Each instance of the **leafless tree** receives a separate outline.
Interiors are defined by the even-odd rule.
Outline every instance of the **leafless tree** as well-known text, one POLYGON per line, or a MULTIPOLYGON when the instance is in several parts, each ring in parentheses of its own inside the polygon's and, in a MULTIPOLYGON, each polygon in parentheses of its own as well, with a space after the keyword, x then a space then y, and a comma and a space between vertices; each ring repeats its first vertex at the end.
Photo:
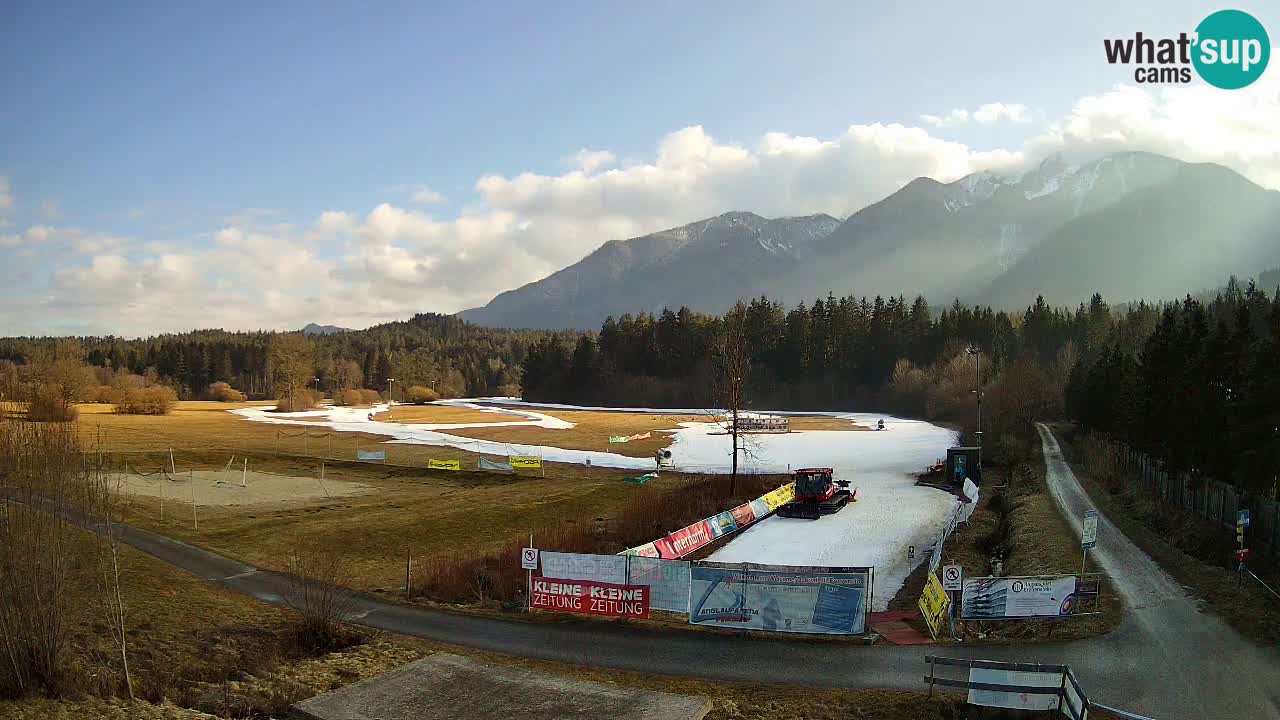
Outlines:
POLYGON ((56 695, 65 685, 65 650, 73 573, 79 548, 75 531, 63 512, 81 504, 73 478, 79 464, 76 430, 63 424, 39 424, 8 420, 0 422, 0 615, 0 695, 12 697, 39 689, 56 695))
POLYGON ((732 455, 729 494, 734 496, 736 489, 740 453, 744 451, 743 436, 740 429, 740 415, 745 408, 751 365, 746 306, 740 301, 722 317, 714 345, 715 373, 714 391, 717 402, 721 404, 725 414, 720 422, 725 427, 731 438, 732 455))
POLYGON ((297 396, 314 377, 315 354, 314 347, 310 340, 300 333, 288 333, 274 335, 270 348, 269 355, 275 392, 278 399, 282 401, 288 398, 288 408, 290 412, 298 410, 295 401, 297 396))

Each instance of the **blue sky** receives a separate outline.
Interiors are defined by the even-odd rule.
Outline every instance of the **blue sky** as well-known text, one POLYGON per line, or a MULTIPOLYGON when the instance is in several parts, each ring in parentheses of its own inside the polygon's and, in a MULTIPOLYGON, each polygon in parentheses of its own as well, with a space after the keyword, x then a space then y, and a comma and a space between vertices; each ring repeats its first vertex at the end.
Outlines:
MULTIPOLYGON (((423 254, 432 242, 464 246, 471 239, 433 240, 439 229, 419 222, 448 223, 465 213, 486 214, 509 234, 490 240, 536 258, 483 284, 483 292, 413 296, 409 286, 346 322, 381 320, 417 309, 455 310, 572 261, 618 232, 647 231, 662 222, 689 222, 697 212, 736 209, 788 212, 792 206, 753 207, 770 188, 718 192, 704 205, 665 207, 651 189, 636 207, 603 203, 588 224, 567 230, 558 223, 583 221, 529 205, 540 189, 506 187, 505 199, 477 190, 479 178, 560 177, 574 169, 568 159, 581 149, 607 150, 612 157, 587 173, 654 163, 664 137, 697 126, 717 144, 755 149, 767 132, 834 142, 854 126, 903 124, 973 152, 1025 153, 1078 109, 1082 98, 1102 96, 1133 78, 1102 60, 1102 37, 1187 31, 1216 6, 1202 3, 932 3, 893 7, 840 3, 314 3, 8 3, 0 10, 0 171, 12 199, 7 232, 22 233, 34 226, 116 238, 55 257, 22 283, 52 299, 34 320, 27 311, 20 324, 103 331, 102 322, 65 317, 81 298, 67 296, 54 273, 93 267, 94 257, 111 256, 104 266, 127 276, 163 254, 216 245, 221 230, 258 231, 263 242, 298 243, 320 264, 314 269, 346 291, 376 264, 405 286, 439 263, 423 254), (997 102, 1020 106, 1016 121, 931 128, 921 117, 997 102), (353 237, 372 242, 369 215, 384 204, 412 214, 397 221, 377 262, 353 262, 353 237), (571 247, 559 254, 538 251, 554 239, 520 237, 530 226, 555 227, 571 247), (329 234, 308 230, 326 210, 350 215, 329 234), (440 202, 414 202, 424 186, 444 197, 440 202)), ((823 209, 843 216, 909 178, 894 176, 845 198, 829 195, 823 209)), ((297 320, 292 314, 239 314, 226 323, 272 326, 297 320)), ((147 322, 142 310, 123 332, 146 332, 183 321, 147 322)), ((1270 28, 1280 17, 1245 5, 1270 28)))

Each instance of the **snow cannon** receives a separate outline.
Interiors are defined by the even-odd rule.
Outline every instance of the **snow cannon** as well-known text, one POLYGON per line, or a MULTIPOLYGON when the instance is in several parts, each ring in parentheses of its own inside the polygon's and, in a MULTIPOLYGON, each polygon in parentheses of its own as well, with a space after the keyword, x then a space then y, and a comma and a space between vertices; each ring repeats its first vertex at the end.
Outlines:
POLYGON ((850 490, 850 481, 834 480, 832 468, 805 468, 794 471, 795 496, 792 501, 778 508, 776 515, 783 517, 816 520, 822 516, 836 513, 843 508, 851 501, 856 501, 856 490, 850 490))

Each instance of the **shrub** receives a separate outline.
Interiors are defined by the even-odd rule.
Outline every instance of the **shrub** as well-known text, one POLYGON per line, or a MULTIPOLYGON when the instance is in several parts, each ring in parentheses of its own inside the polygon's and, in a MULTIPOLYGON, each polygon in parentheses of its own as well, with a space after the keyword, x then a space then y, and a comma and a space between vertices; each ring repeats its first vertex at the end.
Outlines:
POLYGON ((208 391, 208 396, 210 400, 225 402, 243 402, 247 399, 243 393, 231 387, 228 383, 222 382, 212 383, 208 391))
POLYGON ((293 412, 314 409, 319 406, 324 397, 321 393, 307 389, 300 389, 277 400, 276 412, 293 412))
POLYGON ((410 403, 417 404, 425 404, 437 400, 439 395, 433 390, 423 386, 414 385, 407 388, 405 392, 405 400, 410 403))
POLYGON ((359 391, 361 394, 361 404, 369 404, 371 405, 383 402, 380 394, 377 390, 363 389, 359 391))
POLYGON ((34 390, 28 410, 28 419, 34 422, 67 422, 74 421, 78 416, 78 411, 75 407, 64 400, 60 387, 52 385, 41 385, 34 390))
POLYGON ((164 415, 169 413, 178 399, 176 391, 171 387, 163 385, 155 385, 145 388, 126 390, 116 400, 115 412, 119 414, 152 415, 164 415))
POLYGON ((109 404, 113 401, 115 390, 111 385, 101 385, 92 391, 87 399, 88 402, 109 404))

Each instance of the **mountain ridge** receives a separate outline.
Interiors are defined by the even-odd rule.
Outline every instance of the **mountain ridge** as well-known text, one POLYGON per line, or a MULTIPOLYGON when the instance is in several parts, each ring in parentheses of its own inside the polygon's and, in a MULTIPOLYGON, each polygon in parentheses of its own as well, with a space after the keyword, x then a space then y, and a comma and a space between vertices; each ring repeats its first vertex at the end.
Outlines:
POLYGON ((1017 309, 1043 293, 1050 303, 1072 305, 1099 291, 1109 297, 1163 296, 1231 274, 1247 276, 1280 263, 1280 193, 1263 189, 1232 170, 1212 163, 1188 163, 1149 152, 1117 152, 1074 164, 1055 154, 1022 173, 976 172, 946 183, 922 176, 840 221, 826 214, 770 219, 741 210, 626 240, 609 240, 580 261, 539 280, 497 295, 489 304, 460 313, 469 322, 507 327, 594 328, 608 315, 686 306, 717 313, 736 301, 764 294, 790 305, 826 294, 889 295, 920 293, 937 306, 956 299, 1017 309), (1158 278, 1140 268, 1143 264, 1160 268, 1158 278))

